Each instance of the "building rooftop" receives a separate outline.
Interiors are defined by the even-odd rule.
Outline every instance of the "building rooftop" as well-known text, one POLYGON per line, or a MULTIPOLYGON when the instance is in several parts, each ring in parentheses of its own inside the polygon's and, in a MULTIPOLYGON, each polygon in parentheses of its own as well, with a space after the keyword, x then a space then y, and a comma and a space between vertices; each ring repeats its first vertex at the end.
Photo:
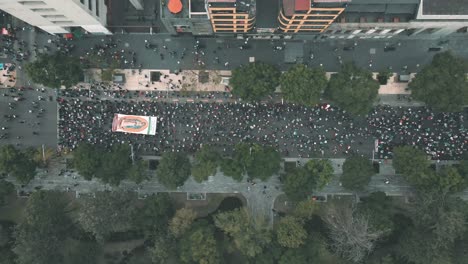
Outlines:
POLYGON ((468 15, 468 0, 422 0, 423 11, 422 9, 423 15, 468 15))
POLYGON ((274 28, 278 27, 278 23, 277 19, 279 12, 279 0, 256 0, 256 24, 257 28, 274 28))

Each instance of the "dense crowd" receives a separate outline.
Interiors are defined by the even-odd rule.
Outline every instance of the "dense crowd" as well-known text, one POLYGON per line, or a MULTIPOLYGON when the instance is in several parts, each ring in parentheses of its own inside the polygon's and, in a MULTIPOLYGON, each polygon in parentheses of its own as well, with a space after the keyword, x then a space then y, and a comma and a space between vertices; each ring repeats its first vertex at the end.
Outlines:
POLYGON ((235 102, 225 103, 173 103, 160 101, 112 100, 99 100, 70 97, 60 97, 59 143, 61 147, 73 149, 82 141, 109 147, 116 144, 131 144, 144 154, 159 154, 165 151, 179 151, 194 152, 203 144, 216 145, 221 151, 230 152, 237 142, 255 142, 277 147, 284 156, 315 157, 343 157, 352 153, 361 153, 370 156, 374 149, 377 139, 378 147, 375 158, 391 158, 393 147, 397 145, 414 145, 424 150, 435 159, 459 159, 468 146, 465 113, 434 113, 426 108, 377 107, 368 117, 352 118, 342 110, 326 104, 314 108, 289 104, 275 103, 258 103, 252 104, 235 102), (155 136, 111 132, 111 123, 115 113, 150 116, 158 116, 157 132, 155 136))

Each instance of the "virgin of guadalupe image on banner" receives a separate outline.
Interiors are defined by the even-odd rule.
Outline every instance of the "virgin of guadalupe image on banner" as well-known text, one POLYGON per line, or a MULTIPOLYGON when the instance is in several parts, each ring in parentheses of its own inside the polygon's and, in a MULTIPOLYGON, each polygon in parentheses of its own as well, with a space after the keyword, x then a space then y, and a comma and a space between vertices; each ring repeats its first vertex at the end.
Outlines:
POLYGON ((155 135, 156 131, 157 123, 157 117, 147 116, 139 116, 118 114, 114 114, 114 117, 112 125, 112 132, 121 132, 138 134, 155 135))

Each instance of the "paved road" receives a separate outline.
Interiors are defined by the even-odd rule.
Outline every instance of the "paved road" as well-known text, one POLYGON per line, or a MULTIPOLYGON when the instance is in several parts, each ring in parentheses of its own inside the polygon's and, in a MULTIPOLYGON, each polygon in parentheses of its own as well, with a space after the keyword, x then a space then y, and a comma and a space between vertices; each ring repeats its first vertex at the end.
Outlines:
MULTIPOLYGON (((282 69, 286 69, 289 65, 284 64, 285 52, 292 43, 298 43, 304 54, 304 62, 313 66, 323 66, 326 71, 338 71, 340 66, 338 55, 342 61, 354 61, 357 65, 378 71, 390 67, 397 72, 401 71, 406 66, 409 71, 415 72, 423 65, 430 62, 434 52, 428 52, 428 47, 442 46, 444 50, 451 50, 463 57, 468 58, 468 39, 456 36, 450 37, 448 44, 438 45, 439 40, 397 39, 361 39, 357 40, 335 39, 313 40, 258 40, 250 39, 247 44, 250 48, 243 50, 238 49, 241 45, 245 44, 245 40, 241 40, 233 38, 198 38, 200 46, 204 46, 202 50, 205 55, 193 53, 196 40, 192 37, 182 36, 176 37, 165 34, 117 34, 111 37, 117 41, 118 46, 115 50, 131 50, 136 52, 137 65, 141 63, 143 68, 156 69, 189 69, 200 68, 196 61, 195 57, 199 58, 205 63, 201 68, 213 69, 232 69, 242 64, 248 63, 251 56, 258 60, 278 65, 282 69), (156 51, 145 48, 145 40, 159 47, 156 51), (390 52, 384 52, 384 47, 388 45, 394 45, 397 50, 390 52), (354 51, 344 51, 342 47, 350 47, 355 46, 354 51), (174 51, 178 52, 174 59, 169 53, 174 51), (186 48, 186 55, 181 59, 181 53, 186 48), (283 50, 273 50, 278 46, 283 46, 283 50), (310 53, 314 53, 314 58, 310 59, 310 53), (164 60, 159 56, 162 52, 164 60), (219 63, 215 58, 219 57, 219 63), (230 64, 225 66, 226 61, 230 64), (163 49, 164 45, 168 49, 163 49)), ((60 37, 32 31, 27 28, 19 33, 19 38, 25 40, 31 49, 33 42, 37 42, 40 49, 46 44, 54 50, 54 45, 47 43, 49 39, 59 39, 60 37)), ((68 42, 77 46, 72 54, 83 55, 96 44, 103 44, 104 36, 87 36, 82 39, 68 42)))
POLYGON ((0 128, 5 127, 6 129, 0 131, 0 135, 8 134, 8 138, 4 138, 0 140, 0 144, 9 144, 18 145, 19 147, 36 146, 44 145, 55 149, 57 145, 57 104, 55 101, 55 91, 47 89, 43 91, 21 91, 14 89, 0 89, 0 128), (21 101, 14 101, 15 96, 23 98, 21 101), (6 118, 5 115, 10 116, 16 115, 16 118, 6 118), (32 131, 40 133, 33 136, 32 131), (39 100, 37 96, 41 96, 44 100, 39 100), (48 100, 51 95, 54 101, 48 100), (34 101, 37 105, 32 105, 34 101), (12 108, 10 110, 10 103, 12 108))

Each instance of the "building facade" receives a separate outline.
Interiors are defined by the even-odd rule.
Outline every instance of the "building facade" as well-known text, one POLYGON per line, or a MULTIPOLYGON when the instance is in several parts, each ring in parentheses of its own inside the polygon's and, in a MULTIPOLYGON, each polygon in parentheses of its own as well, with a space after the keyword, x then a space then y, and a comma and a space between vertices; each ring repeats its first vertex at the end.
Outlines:
MULTIPOLYGON (((193 28, 187 31, 197 35, 221 35, 225 34, 246 35, 261 38, 275 38, 280 37, 291 38, 299 34, 314 35, 318 37, 339 38, 390 38, 397 35, 405 37, 413 37, 438 38, 452 34, 467 33, 468 21, 468 2, 464 0, 190 0, 182 0, 187 2, 188 14, 173 17, 171 28, 185 20, 186 28, 193 28), (192 6, 191 1, 196 1, 203 17, 194 17, 190 15, 192 6), (189 25, 190 21, 205 22, 203 32, 196 30, 194 25, 189 25), (208 22, 211 30, 207 29, 208 22)), ((167 30, 174 34, 180 33, 180 30, 167 30)), ((165 8, 161 5, 162 15, 165 8)))
POLYGON ((60 34, 69 33, 76 28, 84 30, 89 33, 94 34, 110 34, 110 32, 106 27, 107 11, 107 7, 104 0, 14 0, 0 0, 0 9, 29 24, 37 27, 51 34, 60 34))

